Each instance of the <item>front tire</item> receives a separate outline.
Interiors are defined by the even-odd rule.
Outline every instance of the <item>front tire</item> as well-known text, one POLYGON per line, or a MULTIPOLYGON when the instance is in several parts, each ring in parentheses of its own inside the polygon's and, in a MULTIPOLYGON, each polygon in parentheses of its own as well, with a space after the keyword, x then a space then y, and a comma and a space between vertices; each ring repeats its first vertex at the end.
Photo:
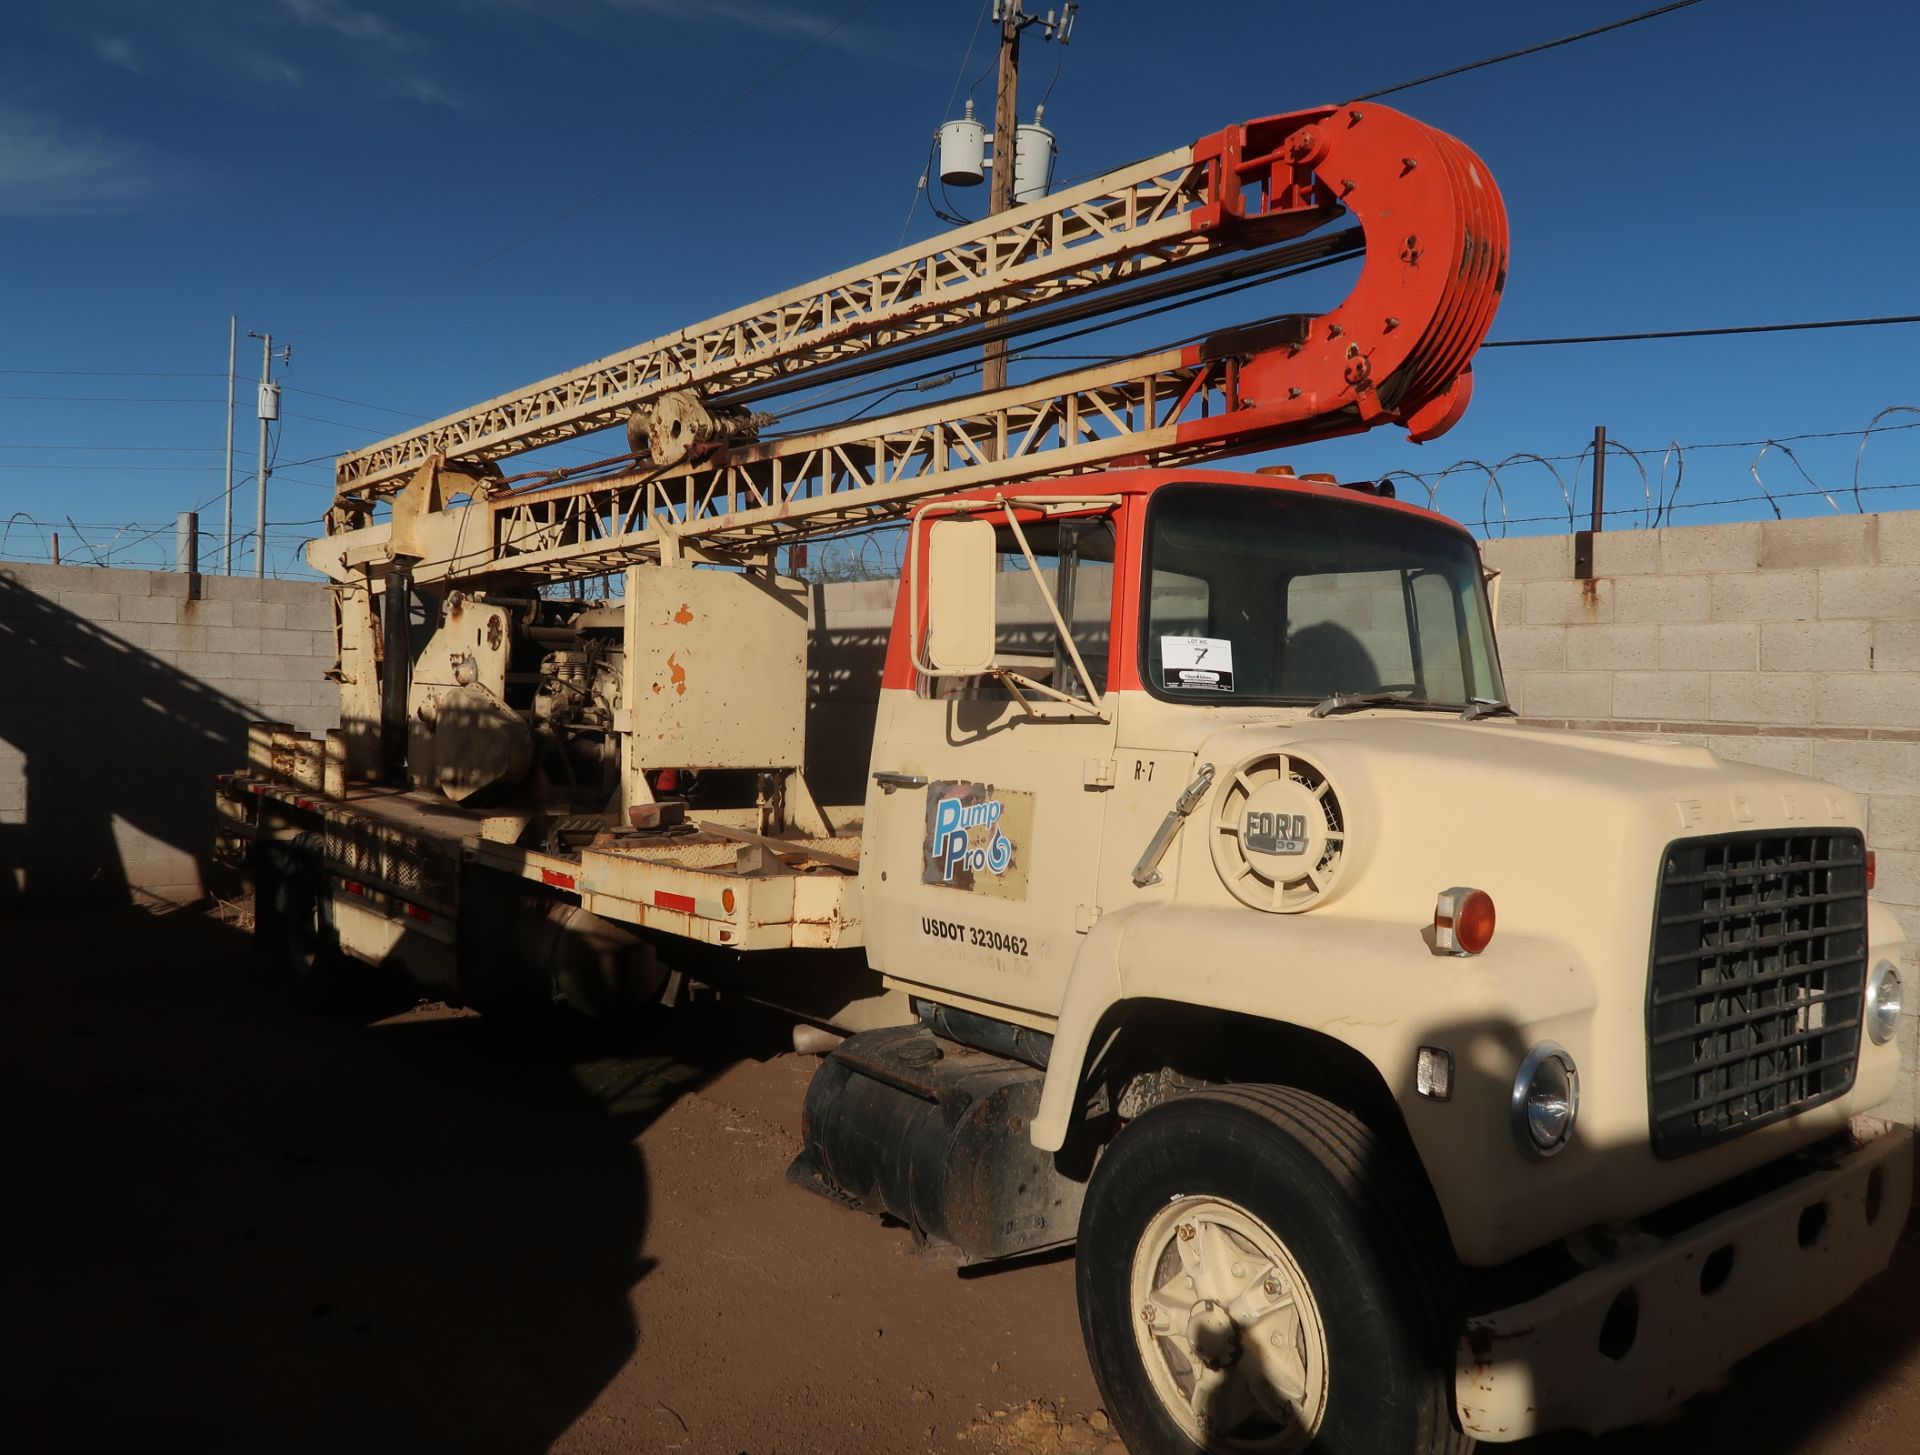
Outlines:
POLYGON ((1118 1431, 1135 1455, 1193 1455, 1197 1451, 1289 1455, 1308 1450, 1353 1455, 1460 1455, 1473 1447, 1453 1422, 1454 1340, 1459 1325, 1455 1264, 1430 1193, 1397 1150, 1340 1107, 1290 1087, 1244 1086, 1193 1092, 1152 1108, 1127 1126, 1099 1162, 1087 1193, 1079 1238, 1077 1279, 1082 1329, 1097 1381, 1118 1431))

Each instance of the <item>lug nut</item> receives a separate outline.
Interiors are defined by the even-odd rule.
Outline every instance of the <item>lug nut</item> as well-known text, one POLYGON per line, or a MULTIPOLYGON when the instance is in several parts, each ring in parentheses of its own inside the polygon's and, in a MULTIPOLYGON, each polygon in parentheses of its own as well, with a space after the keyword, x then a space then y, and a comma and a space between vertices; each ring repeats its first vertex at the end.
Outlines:
POLYGON ((1196 1230, 1194 1225, 1190 1223, 1179 1224, 1177 1229, 1178 1237, 1183 1241, 1191 1241, 1196 1235, 1196 1230))

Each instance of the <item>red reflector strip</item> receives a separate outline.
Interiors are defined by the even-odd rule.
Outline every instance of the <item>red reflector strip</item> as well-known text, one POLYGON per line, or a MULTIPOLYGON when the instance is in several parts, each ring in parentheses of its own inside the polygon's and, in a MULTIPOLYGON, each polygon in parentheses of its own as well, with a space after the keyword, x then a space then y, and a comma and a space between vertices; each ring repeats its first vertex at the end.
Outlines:
POLYGON ((349 894, 364 897, 366 891, 365 886, 358 882, 349 880, 343 880, 343 888, 349 894))
POLYGON ((410 917, 423 922, 431 922, 433 917, 431 911, 417 905, 409 903, 405 905, 406 914, 410 917))
POLYGON ((695 912, 696 904, 693 897, 656 890, 654 894, 654 902, 657 907, 690 914, 695 912))
POLYGON ((543 869, 541 874, 542 880, 545 884, 570 890, 576 889, 576 881, 573 875, 549 869, 543 869))
POLYGON ((315 801, 310 799, 301 798, 295 800, 296 807, 302 810, 313 810, 315 807, 315 801))

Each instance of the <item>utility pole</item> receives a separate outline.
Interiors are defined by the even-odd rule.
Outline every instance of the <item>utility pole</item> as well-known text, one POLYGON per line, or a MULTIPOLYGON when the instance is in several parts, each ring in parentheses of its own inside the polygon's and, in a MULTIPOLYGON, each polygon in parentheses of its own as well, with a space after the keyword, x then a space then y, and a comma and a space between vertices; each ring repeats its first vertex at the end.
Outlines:
MULTIPOLYGON (((1023 0, 995 0, 993 15, 1001 28, 993 129, 993 155, 989 214, 1005 211, 1014 204, 1019 144, 1017 93, 1021 34, 1029 25, 1041 25, 1044 37, 1064 45, 1069 41, 1078 4, 1066 3, 1058 12, 1050 8, 1044 16, 1024 13, 1023 0)), ((999 338, 985 344, 982 379, 983 389, 990 392, 1006 386, 1007 341, 999 338)), ((1042 175, 1039 189, 1044 191, 1047 181, 1042 175)))
MULTIPOLYGON (((1000 42, 993 130, 993 157, 989 213, 996 214, 1012 206, 1016 154, 1017 92, 1021 32, 1028 19, 1022 12, 1022 0, 999 0, 1000 42)), ((984 391, 991 392, 1005 387, 1007 367, 1007 340, 995 339, 985 345, 982 382, 984 391)))
POLYGON ((229 360, 227 374, 227 396, 225 462, 225 499, 223 523, 223 574, 231 576, 233 571, 234 424, 237 352, 237 316, 230 315, 229 360))
MULTIPOLYGON (((256 577, 264 578, 266 562, 266 531, 268 482, 271 471, 269 460, 269 425, 279 419, 279 389, 270 376, 273 359, 272 335, 250 331, 248 337, 262 339, 262 366, 257 411, 259 421, 256 530, 256 577)), ((282 348, 282 364, 290 362, 290 345, 282 348)))

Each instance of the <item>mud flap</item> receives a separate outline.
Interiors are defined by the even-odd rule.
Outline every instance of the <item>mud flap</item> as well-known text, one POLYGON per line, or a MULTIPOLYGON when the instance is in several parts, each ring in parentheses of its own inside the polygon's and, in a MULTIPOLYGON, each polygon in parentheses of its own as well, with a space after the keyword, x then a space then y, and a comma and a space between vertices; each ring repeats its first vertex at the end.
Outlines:
POLYGON ((870 1031, 852 1036, 823 1061, 808 1090, 803 1117, 803 1150, 789 1169, 788 1180, 861 1210, 898 1219, 924 1241, 952 1245, 969 1261, 999 1259, 1073 1242, 1085 1184, 1063 1170, 1055 1154, 1033 1147, 1028 1134, 1045 1074, 1033 1067, 939 1039, 922 1025, 870 1031))

